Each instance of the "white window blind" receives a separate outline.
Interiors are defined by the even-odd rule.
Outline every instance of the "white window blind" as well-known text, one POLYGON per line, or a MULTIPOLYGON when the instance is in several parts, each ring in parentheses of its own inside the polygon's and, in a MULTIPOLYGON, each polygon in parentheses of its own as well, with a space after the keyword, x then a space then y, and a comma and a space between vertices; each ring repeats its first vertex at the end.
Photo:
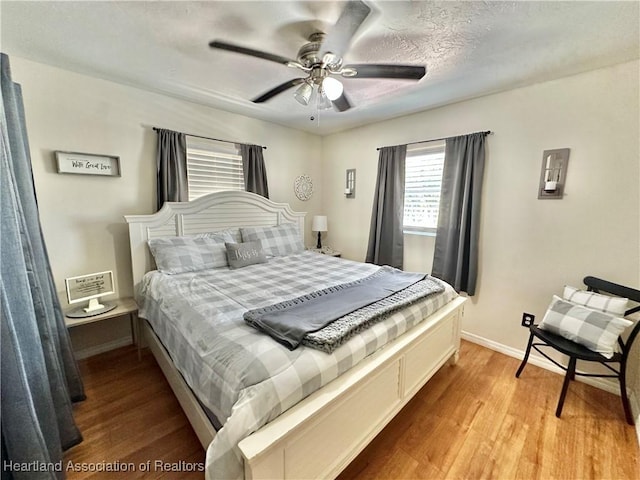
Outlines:
POLYGON ((427 142, 408 147, 405 166, 405 192, 403 229, 404 233, 435 233, 437 228, 438 215, 445 150, 445 141, 427 142))
POLYGON ((245 190, 242 159, 235 145, 231 143, 187 136, 187 176, 190 201, 207 194, 225 190, 245 190))

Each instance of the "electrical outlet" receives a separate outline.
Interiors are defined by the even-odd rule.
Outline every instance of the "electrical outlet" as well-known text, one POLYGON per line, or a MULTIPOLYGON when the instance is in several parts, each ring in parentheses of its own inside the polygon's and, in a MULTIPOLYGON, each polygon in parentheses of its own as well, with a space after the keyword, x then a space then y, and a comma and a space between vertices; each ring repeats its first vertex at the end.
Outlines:
POLYGON ((535 315, 524 312, 522 316, 521 325, 524 327, 528 327, 532 326, 535 319, 535 315))

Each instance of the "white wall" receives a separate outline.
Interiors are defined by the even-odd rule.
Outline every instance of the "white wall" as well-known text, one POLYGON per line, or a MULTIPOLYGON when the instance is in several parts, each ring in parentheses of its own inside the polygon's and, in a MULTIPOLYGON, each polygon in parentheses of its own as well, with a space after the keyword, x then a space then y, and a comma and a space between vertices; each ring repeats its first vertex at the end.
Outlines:
MULTIPOLYGON (((320 137, 262 121, 66 71, 11 56, 12 78, 22 86, 35 183, 42 226, 58 291, 64 291, 64 278, 104 270, 114 270, 119 296, 132 296, 132 283, 128 231, 122 215, 152 213, 155 207, 155 171, 156 135, 151 127, 157 126, 200 135, 268 146, 264 152, 271 197, 274 201, 290 203, 295 210, 307 212, 307 244, 312 242, 310 228, 311 216, 319 212, 322 201, 320 137), (120 157, 122 177, 116 178, 56 173, 54 154, 56 150, 115 155, 120 157), (293 192, 294 179, 301 174, 308 174, 315 182, 315 191, 311 201, 298 201, 293 192)), ((130 332, 126 318, 106 325, 77 327, 71 332, 75 347, 82 350, 108 342, 117 342, 130 332)))
MULTIPOLYGON (((377 147, 486 130, 495 131, 488 139, 481 232, 480 274, 477 292, 467 306, 464 327, 468 334, 517 350, 525 348, 527 332, 518 325, 523 311, 534 313, 540 319, 550 299, 565 283, 580 285, 583 275, 592 274, 637 287, 640 283, 640 231, 639 65, 637 61, 387 121, 322 138, 272 124, 11 57, 13 77, 22 84, 36 187, 42 224, 58 289, 62 291, 64 277, 108 269, 115 270, 120 296, 132 295, 127 228, 122 215, 153 212, 155 191, 155 135, 150 126, 159 126, 206 136, 268 145, 265 155, 272 198, 307 212, 307 244, 313 243, 309 218, 318 212, 329 216, 329 230, 325 243, 341 250, 346 258, 365 259, 377 165, 377 147), (54 150, 120 155, 123 175, 119 178, 55 174, 54 150), (561 200, 537 200, 537 188, 543 149, 571 148, 565 199, 561 200), (293 180, 304 172, 312 177, 316 189, 310 202, 298 202, 293 193, 293 180), (357 196, 354 200, 343 197, 345 169, 357 168, 357 196)), ((103 325, 79 327, 71 335, 77 348, 94 348, 129 334, 126 320, 103 325)), ((408 236, 405 240, 405 269, 418 271, 431 271, 434 237, 408 236)), ((636 367, 630 380, 640 398, 640 370, 636 367)))
MULTIPOLYGON (((480 271, 477 291, 465 311, 464 330, 469 334, 518 350, 525 349, 528 332, 520 326, 522 312, 531 312, 541 321, 552 294, 559 292, 564 284, 580 286, 584 275, 594 275, 636 287, 640 286, 640 233, 639 62, 635 61, 558 80, 480 98, 331 135, 323 140, 324 209, 329 218, 333 244, 349 258, 363 260, 366 253, 373 194, 377 171, 377 147, 487 130, 496 132, 488 137, 480 241, 480 271), (566 147, 571 148, 565 196, 563 200, 537 200, 537 193, 543 150, 566 147), (357 168, 357 199, 351 200, 343 196, 345 168, 357 168)), ((406 237, 405 242, 405 269, 430 271, 433 253, 433 237, 406 237)), ((636 369, 635 378, 636 390, 640 392, 640 380, 636 369)))

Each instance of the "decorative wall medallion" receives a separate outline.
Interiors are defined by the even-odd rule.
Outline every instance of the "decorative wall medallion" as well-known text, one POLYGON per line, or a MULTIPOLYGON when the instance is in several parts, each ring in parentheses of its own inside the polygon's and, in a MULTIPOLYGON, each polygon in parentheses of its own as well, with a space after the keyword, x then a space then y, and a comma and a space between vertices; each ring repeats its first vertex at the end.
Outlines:
POLYGON ((295 180, 294 185, 294 189, 296 196, 299 200, 306 201, 310 199, 313 193, 313 184, 311 178, 307 175, 299 175, 295 180))

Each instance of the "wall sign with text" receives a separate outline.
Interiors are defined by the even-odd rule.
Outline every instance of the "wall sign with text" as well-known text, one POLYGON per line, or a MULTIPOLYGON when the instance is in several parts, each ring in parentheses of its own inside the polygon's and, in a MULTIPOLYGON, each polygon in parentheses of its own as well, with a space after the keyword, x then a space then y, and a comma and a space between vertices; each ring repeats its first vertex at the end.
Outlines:
POLYGON ((86 174, 91 175, 114 176, 120 176, 120 159, 116 156, 88 154, 84 153, 56 151, 55 154, 58 173, 86 174))
POLYGON ((113 275, 113 271, 106 271, 75 277, 66 278, 65 283, 68 302, 72 304, 115 293, 113 275))

